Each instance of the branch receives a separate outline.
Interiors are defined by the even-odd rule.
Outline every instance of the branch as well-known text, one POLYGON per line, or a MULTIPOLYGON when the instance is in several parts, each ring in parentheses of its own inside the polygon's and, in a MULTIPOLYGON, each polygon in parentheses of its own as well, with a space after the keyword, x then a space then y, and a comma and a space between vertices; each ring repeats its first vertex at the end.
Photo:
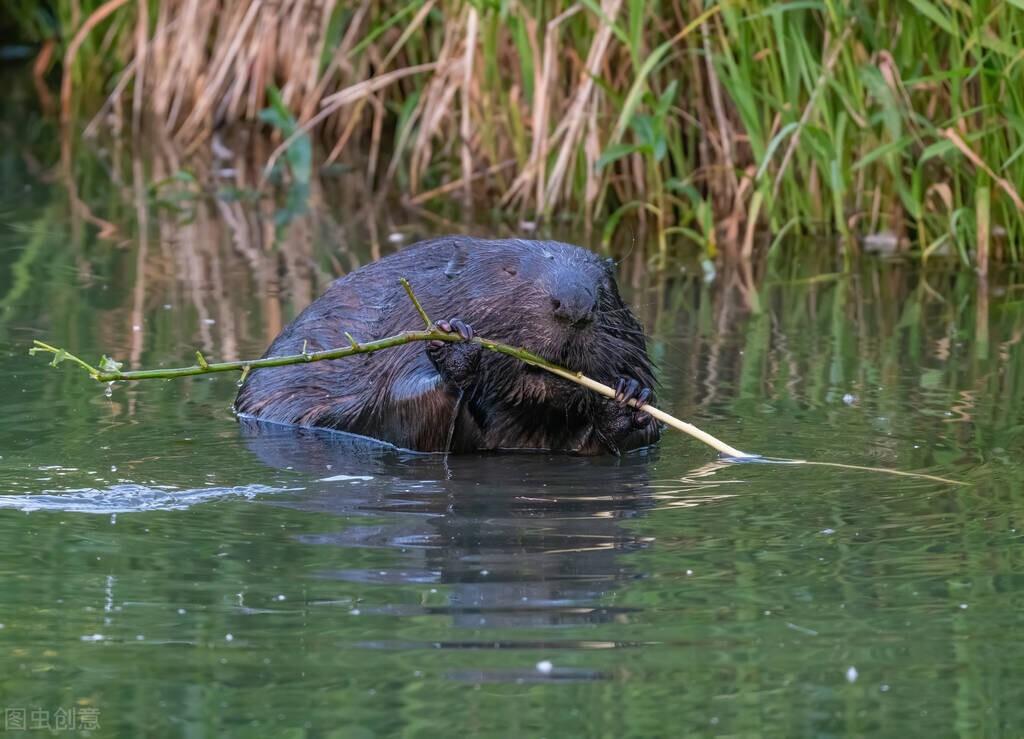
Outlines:
MULTIPOLYGON (((54 355, 51 365, 55 366, 64 361, 72 361, 85 369, 92 378, 100 382, 133 381, 152 379, 170 379, 221 372, 240 371, 243 379, 254 369, 344 358, 358 354, 370 353, 419 341, 440 340, 450 342, 464 341, 459 334, 441 331, 430 318, 416 297, 408 281, 401 277, 400 282, 424 323, 426 329, 419 331, 406 331, 387 338, 361 343, 346 333, 350 346, 314 352, 303 352, 299 354, 229 362, 209 363, 197 352, 197 364, 189 367, 122 371, 121 364, 106 357, 102 359, 99 367, 94 367, 67 351, 36 340, 29 354, 50 353, 54 355)), ((592 390, 609 398, 615 399, 615 389, 577 372, 568 370, 524 349, 475 336, 471 341, 489 350, 510 356, 592 390)), ((650 405, 631 400, 630 405, 679 430, 690 435, 729 457, 739 459, 751 459, 757 456, 743 452, 719 440, 713 436, 650 405)))
POLYGON ((99 368, 93 367, 74 355, 38 340, 34 342, 35 346, 29 350, 29 354, 50 353, 56 355, 50 365, 55 366, 65 360, 79 364, 98 382, 133 381, 151 379, 169 379, 222 372, 238 371, 246 373, 254 369, 344 358, 359 354, 369 353, 418 341, 438 340, 454 342, 463 340, 458 334, 446 333, 435 327, 429 330, 417 331, 406 331, 383 339, 362 343, 350 338, 352 342, 349 346, 321 351, 230 362, 209 363, 197 352, 198 364, 186 367, 158 369, 123 371, 119 369, 120 364, 106 358, 99 368))
MULTIPOLYGON (((430 318, 416 297, 408 281, 401 277, 400 282, 424 323, 426 329, 418 331, 405 331, 387 338, 361 343, 349 334, 350 346, 314 352, 303 351, 299 354, 230 362, 208 363, 200 352, 196 353, 198 364, 189 367, 147 370, 121 371, 121 364, 103 356, 99 367, 95 367, 67 351, 36 340, 29 354, 48 353, 55 355, 50 365, 55 366, 64 361, 74 362, 87 371, 92 378, 100 382, 131 381, 150 379, 166 379, 240 370, 243 381, 252 369, 280 366, 344 358, 358 354, 370 353, 419 341, 437 340, 451 342, 464 341, 458 333, 441 331, 430 318)), ((762 457, 740 451, 696 427, 650 405, 631 400, 629 404, 666 424, 695 438, 733 460, 773 463, 824 466, 889 474, 959 485, 966 483, 926 474, 830 462, 762 457)), ((616 393, 612 388, 585 375, 552 363, 527 350, 475 336, 471 341, 489 350, 507 355, 589 389, 613 400, 616 393)))
POLYGON ((410 300, 423 320, 427 330, 434 328, 434 324, 416 297, 409 282, 406 278, 402 277, 399 281, 405 290, 410 300))

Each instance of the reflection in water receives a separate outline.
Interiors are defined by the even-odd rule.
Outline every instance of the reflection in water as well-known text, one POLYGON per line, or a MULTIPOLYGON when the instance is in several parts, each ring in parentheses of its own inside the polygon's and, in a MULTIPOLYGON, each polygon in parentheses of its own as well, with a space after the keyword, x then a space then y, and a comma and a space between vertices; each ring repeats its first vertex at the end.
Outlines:
MULTIPOLYGON (((392 566, 323 571, 319 577, 374 584, 432 584, 448 586, 445 606, 386 605, 359 611, 403 617, 448 614, 454 626, 472 629, 501 629, 627 622, 631 609, 614 606, 614 591, 623 583, 641 576, 620 555, 644 549, 654 542, 623 525, 668 498, 695 506, 729 497, 710 493, 719 484, 713 480, 653 481, 648 477, 659 456, 656 449, 615 458, 589 458, 547 454, 433 455, 407 453, 354 436, 316 429, 297 429, 245 420, 241 425, 249 448, 266 464, 322 476, 320 484, 287 502, 268 499, 268 503, 337 517, 339 529, 300 537, 310 545, 386 550, 396 555, 392 566)), ((508 642, 486 638, 486 648, 557 646, 564 648, 606 648, 626 645, 614 641, 574 640, 564 643, 550 639, 508 642)), ((471 639, 434 645, 450 649, 480 645, 471 639)), ((373 642, 377 648, 410 648, 411 642, 373 642)))

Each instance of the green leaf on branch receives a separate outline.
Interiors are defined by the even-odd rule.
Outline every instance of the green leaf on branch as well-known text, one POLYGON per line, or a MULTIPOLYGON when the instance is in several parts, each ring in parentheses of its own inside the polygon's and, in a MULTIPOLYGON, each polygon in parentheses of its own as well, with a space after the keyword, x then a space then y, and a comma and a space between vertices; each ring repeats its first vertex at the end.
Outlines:
POLYGON ((114 373, 120 371, 124 364, 123 362, 118 362, 103 354, 99 363, 99 369, 105 373, 114 373))

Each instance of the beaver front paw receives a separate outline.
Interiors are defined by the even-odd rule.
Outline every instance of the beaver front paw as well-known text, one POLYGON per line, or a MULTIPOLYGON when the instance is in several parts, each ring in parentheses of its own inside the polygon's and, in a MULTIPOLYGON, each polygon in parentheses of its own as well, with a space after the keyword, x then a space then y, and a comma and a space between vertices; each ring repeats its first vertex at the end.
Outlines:
MULTIPOLYGON (((660 427, 649 414, 638 411, 634 408, 624 404, 626 400, 618 402, 607 400, 600 403, 594 419, 594 439, 602 450, 617 454, 654 443, 660 436, 660 427)), ((634 397, 638 400, 646 399, 651 393, 642 396, 638 391, 634 397)))
POLYGON ((463 389, 473 382, 479 363, 483 347, 470 341, 474 335, 473 329, 469 325, 457 318, 435 322, 438 329, 447 333, 457 333, 463 341, 455 342, 436 340, 428 342, 427 353, 438 372, 445 380, 463 389))
POLYGON ((653 392, 651 388, 642 386, 636 379, 621 376, 616 383, 615 401, 623 407, 632 409, 631 422, 636 429, 644 428, 652 422, 652 417, 631 404, 630 401, 636 401, 638 406, 646 404, 651 397, 653 392))

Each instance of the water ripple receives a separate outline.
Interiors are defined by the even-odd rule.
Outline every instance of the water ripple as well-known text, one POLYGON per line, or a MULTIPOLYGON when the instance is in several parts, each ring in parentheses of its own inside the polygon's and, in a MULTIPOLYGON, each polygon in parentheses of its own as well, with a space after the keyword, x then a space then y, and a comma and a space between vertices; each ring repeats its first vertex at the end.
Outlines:
POLYGON ((0 509, 12 509, 26 512, 49 511, 101 514, 130 513, 148 511, 160 511, 183 510, 198 504, 233 497, 252 499, 260 495, 299 491, 304 488, 284 488, 253 484, 229 487, 210 487, 187 489, 175 489, 161 486, 157 487, 129 483, 114 485, 108 488, 84 488, 24 495, 0 495, 0 509))

